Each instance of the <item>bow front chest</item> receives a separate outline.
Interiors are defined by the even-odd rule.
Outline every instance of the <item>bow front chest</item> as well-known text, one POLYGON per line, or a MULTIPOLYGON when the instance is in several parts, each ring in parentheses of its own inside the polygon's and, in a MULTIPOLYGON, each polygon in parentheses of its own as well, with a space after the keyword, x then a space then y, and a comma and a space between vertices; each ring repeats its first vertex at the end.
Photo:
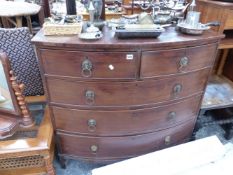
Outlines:
POLYGON ((184 142, 190 138, 194 127, 209 74, 214 63, 215 55, 219 40, 222 36, 216 33, 209 31, 200 36, 190 36, 177 33, 174 28, 170 28, 156 39, 118 39, 114 36, 114 32, 106 29, 103 33, 105 37, 95 41, 84 41, 75 36, 45 36, 40 31, 32 40, 36 46, 48 102, 56 134, 57 145, 59 149, 59 154, 62 158, 67 157, 86 159, 99 162, 120 160, 140 155, 184 142))

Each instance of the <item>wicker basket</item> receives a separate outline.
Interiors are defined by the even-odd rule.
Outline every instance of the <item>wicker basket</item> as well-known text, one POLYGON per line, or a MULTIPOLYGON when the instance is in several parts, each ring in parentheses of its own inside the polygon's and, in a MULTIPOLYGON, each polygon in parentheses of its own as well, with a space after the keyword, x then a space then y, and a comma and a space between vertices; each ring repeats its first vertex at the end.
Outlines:
POLYGON ((44 35, 65 35, 80 34, 82 30, 82 22, 76 23, 61 24, 54 24, 49 22, 45 22, 43 26, 44 35))

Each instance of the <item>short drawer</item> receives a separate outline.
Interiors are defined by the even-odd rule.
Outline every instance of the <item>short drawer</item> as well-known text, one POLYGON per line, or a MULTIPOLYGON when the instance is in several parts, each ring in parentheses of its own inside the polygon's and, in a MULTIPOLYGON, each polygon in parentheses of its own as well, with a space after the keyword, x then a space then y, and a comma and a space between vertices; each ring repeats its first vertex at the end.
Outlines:
POLYGON ((148 79, 144 81, 120 82, 97 82, 75 81, 65 79, 51 78, 47 78, 47 84, 50 101, 51 104, 59 104, 74 105, 78 107, 121 107, 154 104, 178 99, 202 92, 204 89, 210 69, 206 69, 188 74, 176 76, 158 80, 148 79))
POLYGON ((45 74, 60 76, 67 76, 79 78, 96 79, 133 79, 136 77, 137 67, 137 56, 136 52, 89 52, 75 51, 57 50, 53 50, 42 49, 40 52, 43 66, 45 74))
POLYGON ((142 53, 140 74, 141 78, 145 78, 161 76, 166 76, 179 73, 183 73, 201 69, 202 68, 212 65, 214 60, 215 52, 217 45, 215 44, 210 44, 212 45, 207 45, 195 47, 179 49, 172 50, 154 51, 150 51, 144 52, 142 53))
POLYGON ((157 132, 146 134, 132 136, 118 137, 86 137, 78 135, 74 135, 66 134, 58 132, 58 137, 60 141, 61 149, 62 154, 76 157, 85 158, 97 158, 106 159, 123 158, 132 157, 140 155, 151 152, 180 143, 188 139, 191 135, 193 130, 194 124, 194 120, 185 123, 172 128, 171 128, 157 132))
POLYGON ((159 107, 142 109, 138 110, 112 111, 88 110, 82 110, 70 109, 58 107, 51 107, 54 116, 56 128, 57 130, 62 131, 79 134, 93 135, 97 136, 108 136, 131 135, 152 132, 168 128, 184 122, 191 119, 195 118, 199 110, 199 106, 201 97, 200 95, 195 97, 190 98, 177 103, 172 104, 159 107))

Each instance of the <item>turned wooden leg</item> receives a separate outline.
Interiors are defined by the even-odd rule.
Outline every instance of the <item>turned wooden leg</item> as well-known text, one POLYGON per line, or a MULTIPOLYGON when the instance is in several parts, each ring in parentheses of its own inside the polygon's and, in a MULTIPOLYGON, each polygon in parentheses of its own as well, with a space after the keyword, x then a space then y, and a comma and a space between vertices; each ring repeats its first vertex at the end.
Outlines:
POLYGON ((55 175, 55 172, 52 161, 51 162, 50 156, 46 156, 44 157, 45 163, 45 164, 47 172, 48 175, 55 175))
POLYGON ((14 74, 14 73, 11 69, 10 74, 10 78, 11 84, 18 102, 22 115, 22 120, 20 124, 21 127, 31 127, 35 125, 35 122, 31 115, 24 97, 23 92, 24 88, 24 84, 18 84, 16 77, 14 74))

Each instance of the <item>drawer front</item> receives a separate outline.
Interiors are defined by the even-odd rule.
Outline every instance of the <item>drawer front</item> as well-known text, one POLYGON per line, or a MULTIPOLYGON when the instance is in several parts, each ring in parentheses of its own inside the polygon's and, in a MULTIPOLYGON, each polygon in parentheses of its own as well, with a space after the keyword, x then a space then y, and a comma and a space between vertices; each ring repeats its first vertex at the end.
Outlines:
POLYGON ((181 73, 189 72, 194 70, 198 70, 205 67, 210 66, 213 64, 215 53, 217 46, 216 44, 210 44, 212 45, 208 45, 197 47, 193 47, 185 49, 168 50, 160 51, 143 52, 142 54, 141 67, 140 76, 143 78, 155 77, 160 76, 166 76, 174 74, 181 73))
POLYGON ((105 159, 124 158, 136 156, 158 150, 163 148, 168 147, 181 142, 187 139, 191 136, 193 130, 194 124, 194 120, 188 122, 169 129, 151 133, 133 136, 117 137, 87 137, 76 135, 71 135, 58 132, 58 136, 60 141, 61 147, 61 153, 67 155, 76 156, 82 158, 90 158, 105 159))
POLYGON ((200 95, 195 97, 187 99, 177 103, 154 108, 149 108, 138 110, 112 111, 88 110, 84 110, 68 109, 57 107, 52 107, 53 114, 54 114, 56 129, 62 131, 81 134, 104 136, 108 136, 131 135, 141 133, 145 133, 152 132, 160 130, 174 126, 196 117, 199 107, 201 97, 200 95))
POLYGON ((132 79, 136 77, 137 63, 137 56, 136 52, 85 52, 58 50, 50 50, 42 49, 41 52, 42 61, 44 69, 45 74, 55 75, 60 76, 67 76, 79 78, 98 79, 104 78, 105 79, 132 79))
POLYGON ((67 80, 63 79, 47 78, 47 84, 49 92, 50 102, 60 104, 76 105, 78 107, 121 107, 143 105, 159 103, 177 99, 192 95, 203 91, 205 86, 210 69, 204 69, 204 70, 189 74, 177 76, 159 80, 154 80, 150 79, 144 81, 124 82, 113 82, 109 83, 103 82, 83 82, 67 80))

